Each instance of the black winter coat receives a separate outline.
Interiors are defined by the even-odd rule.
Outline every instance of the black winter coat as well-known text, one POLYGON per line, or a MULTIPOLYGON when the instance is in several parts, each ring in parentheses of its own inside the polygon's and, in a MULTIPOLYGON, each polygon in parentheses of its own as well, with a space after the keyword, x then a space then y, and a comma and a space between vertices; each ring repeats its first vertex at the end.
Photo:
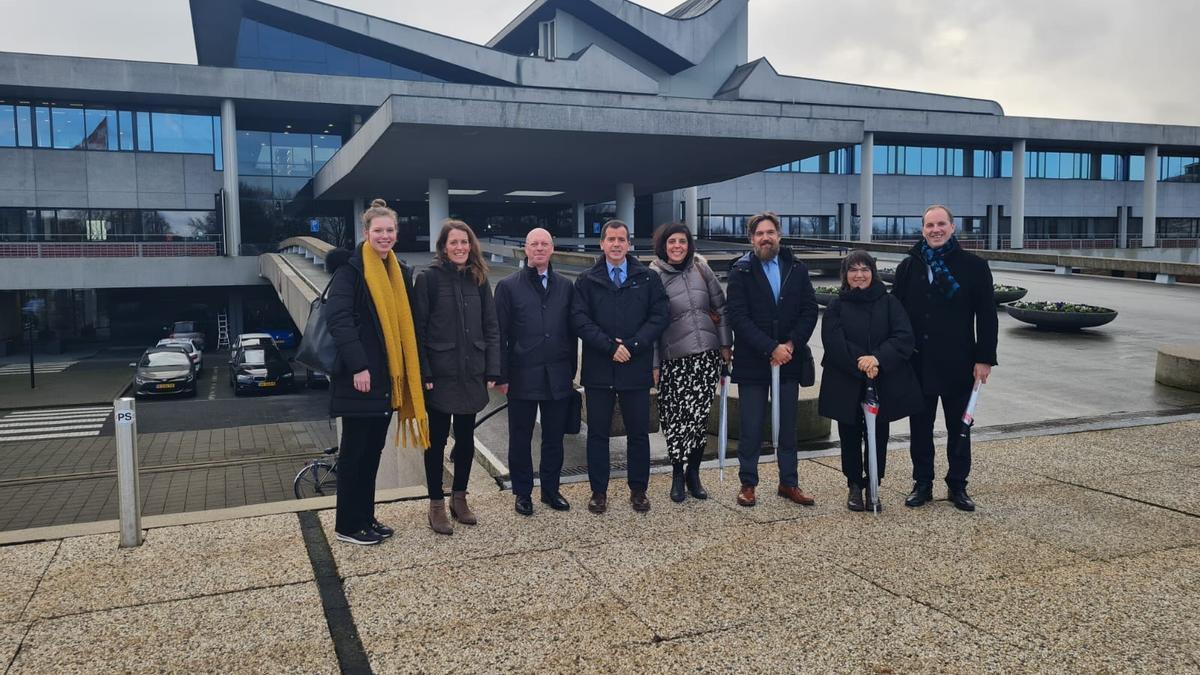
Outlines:
POLYGON ((627 256, 627 276, 619 289, 615 286, 608 274, 606 259, 602 255, 599 261, 575 280, 572 312, 572 326, 582 342, 582 359, 581 382, 585 387, 602 387, 616 389, 650 389, 653 385, 652 370, 655 345, 669 321, 669 305, 667 295, 657 274, 632 256, 627 256), (624 364, 613 361, 612 357, 618 347, 618 337, 633 357, 624 364))
POLYGON ((496 381, 500 375, 499 335, 493 296, 489 284, 476 285, 468 272, 458 270, 454 264, 435 262, 417 276, 413 295, 415 299, 415 319, 419 350, 423 352, 422 375, 425 382, 433 384, 433 388, 425 392, 426 407, 437 411, 454 414, 474 414, 484 409, 490 400, 485 381, 496 381))
POLYGON ((523 400, 557 400, 567 397, 571 392, 578 359, 577 340, 571 329, 570 318, 573 290, 571 283, 566 277, 549 269, 547 273, 547 287, 543 288, 534 267, 525 267, 497 283, 495 299, 500 338, 500 382, 509 384, 508 398, 523 400))
POLYGON ((781 248, 779 254, 781 289, 777 303, 761 263, 753 252, 746 253, 732 265, 728 278, 726 314, 734 331, 734 345, 732 379, 734 383, 771 384, 770 355, 778 345, 791 340, 795 349, 792 360, 781 368, 781 379, 799 380, 801 386, 811 386, 815 380, 815 368, 808 342, 815 328, 818 316, 818 308, 806 264, 794 259, 790 248, 781 248))
POLYGON ((936 283, 929 284, 927 266, 917 244, 909 252, 909 256, 898 265, 892 292, 901 302, 908 314, 915 334, 915 350, 911 363, 927 395, 965 392, 973 386, 974 363, 996 364, 998 325, 991 272, 985 260, 958 247, 945 256, 945 263, 961 287, 952 299, 947 300, 936 283))
MULTIPOLYGON (((377 313, 363 274, 362 246, 352 251, 338 248, 326 255, 326 267, 332 274, 326 308, 328 328, 337 346, 337 363, 330 377, 330 415, 334 417, 387 415, 391 410, 389 374, 384 340, 377 313), (365 369, 370 372, 371 390, 362 394, 353 388, 353 375, 365 369)), ((410 305, 413 301, 411 271, 407 266, 400 264, 410 305)))
POLYGON ((923 410, 923 394, 909 362, 913 350, 914 340, 908 317, 897 299, 889 295, 881 282, 875 279, 868 289, 845 289, 826 308, 822 322, 822 339, 824 351, 819 399, 819 413, 824 417, 851 424, 858 421, 867 377, 856 367, 859 356, 874 356, 880 364, 875 384, 880 406, 879 417, 891 422, 923 410))

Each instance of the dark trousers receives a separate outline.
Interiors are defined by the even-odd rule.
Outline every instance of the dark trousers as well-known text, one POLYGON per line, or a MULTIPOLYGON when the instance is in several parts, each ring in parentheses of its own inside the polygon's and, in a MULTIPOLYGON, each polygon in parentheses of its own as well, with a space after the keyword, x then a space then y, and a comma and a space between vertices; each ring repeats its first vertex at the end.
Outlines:
POLYGON ((443 475, 444 452, 448 439, 452 420, 455 440, 451 452, 454 473, 452 491, 466 491, 474 458, 474 440, 473 436, 476 416, 472 414, 467 415, 443 413, 433 409, 428 409, 431 446, 425 451, 424 462, 429 498, 435 500, 443 499, 445 495, 442 487, 443 475))
MULTIPOLYGON (((841 448, 842 468, 849 487, 867 488, 869 483, 868 467, 869 457, 869 446, 866 436, 866 422, 861 412, 858 421, 853 424, 837 422, 841 448)), ((876 432, 876 455, 879 479, 881 483, 885 474, 887 446, 890 424, 881 417, 877 417, 875 426, 876 432)))
POLYGON ((586 446, 589 478, 593 492, 606 493, 608 488, 610 472, 609 436, 614 405, 619 403, 627 437, 628 484, 631 490, 647 490, 649 478, 650 448, 648 432, 650 399, 648 389, 615 390, 606 388, 586 388, 587 423, 588 429, 586 446))
POLYGON ((374 502, 376 477, 391 418, 390 414, 368 417, 353 417, 347 416, 342 418, 342 431, 337 468, 337 482, 335 531, 345 534, 351 534, 367 528, 374 520, 374 502))
MULTIPOLYGON (((962 419, 972 390, 968 387, 960 392, 940 395, 948 438, 947 447, 948 472, 945 478, 946 485, 953 489, 966 487, 971 464, 970 435, 962 436, 962 419)), ((925 396, 923 411, 910 416, 911 445, 910 450, 913 467, 913 481, 932 484, 934 477, 934 451, 933 432, 939 396, 925 396)))
POLYGON ((569 397, 557 400, 529 400, 509 399, 508 408, 509 460, 514 495, 527 497, 531 496, 533 485, 533 474, 531 441, 537 413, 540 407, 541 417, 541 435, 539 476, 541 481, 541 493, 545 496, 557 495, 559 489, 560 477, 563 461, 563 439, 568 409, 569 397))
MULTIPOLYGON (((770 416, 769 393, 771 389, 770 384, 739 384, 740 426, 738 447, 739 477, 742 485, 758 486, 758 464, 764 427, 770 416)), ((797 380, 782 379, 780 389, 780 416, 779 447, 775 449, 780 483, 787 486, 798 487, 798 465, 796 451, 796 411, 798 403, 799 384, 797 380)))

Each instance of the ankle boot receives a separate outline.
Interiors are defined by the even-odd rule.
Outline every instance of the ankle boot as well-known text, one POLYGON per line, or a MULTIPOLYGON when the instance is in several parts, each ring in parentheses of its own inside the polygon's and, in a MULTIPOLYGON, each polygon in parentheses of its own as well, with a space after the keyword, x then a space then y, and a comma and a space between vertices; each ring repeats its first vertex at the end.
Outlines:
POLYGON ((674 464, 670 494, 670 499, 674 502, 678 503, 682 502, 686 499, 684 466, 681 464, 674 464))
POLYGON ((860 512, 866 510, 866 505, 864 499, 864 488, 857 485, 851 485, 848 490, 847 507, 849 511, 860 512))
POLYGON ((477 518, 470 509, 466 500, 467 491, 453 491, 451 495, 450 510, 451 516, 460 523, 467 525, 473 525, 477 524, 477 518))
POLYGON ((429 524, 432 530, 440 534, 452 535, 454 531, 452 524, 446 513, 446 504, 444 499, 439 499, 435 500, 431 499, 429 502, 429 524))
POLYGON ((686 470, 686 484, 691 496, 697 499, 703 500, 708 498, 708 494, 700 481, 700 474, 699 474, 701 458, 697 454, 688 462, 686 470))

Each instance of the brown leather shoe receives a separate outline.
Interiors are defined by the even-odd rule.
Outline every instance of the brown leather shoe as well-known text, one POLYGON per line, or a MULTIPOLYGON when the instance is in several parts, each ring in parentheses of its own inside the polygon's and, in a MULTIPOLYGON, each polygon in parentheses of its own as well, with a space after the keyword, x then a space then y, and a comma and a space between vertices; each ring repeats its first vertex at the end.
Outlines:
POLYGON ((607 498, 606 493, 593 492, 588 504, 588 509, 591 513, 598 514, 604 513, 607 509, 607 498))
POLYGON ((780 484, 777 491, 778 495, 784 497, 797 504, 811 506, 815 504, 814 498, 804 492, 798 487, 788 486, 780 484))
POLYGON ((747 507, 752 507, 756 505, 755 486, 749 485, 743 485, 737 498, 737 503, 742 506, 747 507))
POLYGON ((633 510, 640 513, 644 513, 649 511, 651 507, 648 497, 645 490, 631 490, 630 499, 633 510))

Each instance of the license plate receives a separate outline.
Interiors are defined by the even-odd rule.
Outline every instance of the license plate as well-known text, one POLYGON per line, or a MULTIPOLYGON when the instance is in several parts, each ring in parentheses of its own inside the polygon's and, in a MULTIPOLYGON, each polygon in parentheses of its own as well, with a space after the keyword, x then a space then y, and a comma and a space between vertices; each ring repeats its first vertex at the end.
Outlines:
POLYGON ((263 382, 259 382, 258 385, 260 387, 275 387, 277 383, 275 382, 269 382, 265 381, 263 382))
POLYGON ((163 390, 174 389, 176 385, 173 383, 160 383, 162 384, 157 384, 155 388, 159 390, 163 390))

